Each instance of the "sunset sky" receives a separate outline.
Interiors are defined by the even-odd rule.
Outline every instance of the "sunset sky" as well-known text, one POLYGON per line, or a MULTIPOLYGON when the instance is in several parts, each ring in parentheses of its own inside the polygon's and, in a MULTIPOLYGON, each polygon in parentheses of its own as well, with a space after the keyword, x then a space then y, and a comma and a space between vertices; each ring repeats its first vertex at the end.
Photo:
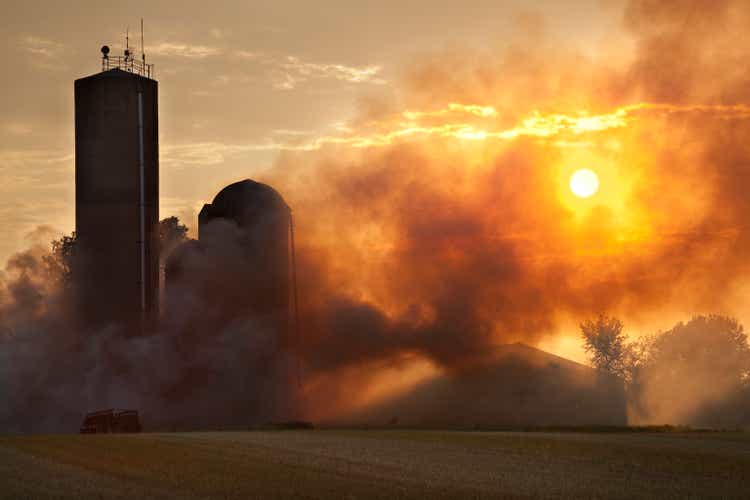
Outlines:
POLYGON ((284 145, 310 144, 322 136, 334 135, 370 100, 387 101, 397 108, 403 97, 398 86, 416 60, 435 51, 469 48, 485 51, 502 51, 519 36, 535 37, 541 31, 569 42, 587 53, 596 53, 596 47, 623 41, 619 4, 594 0, 569 2, 544 1, 531 6, 525 1, 487 2, 379 2, 377 6, 344 2, 209 2, 133 2, 103 5, 99 2, 4 2, 0 10, 2 29, 2 56, 6 70, 0 94, 0 209, 4 222, 0 230, 0 259, 25 246, 24 236, 42 224, 62 233, 73 230, 73 80, 99 71, 101 44, 110 44, 115 55, 121 53, 127 26, 137 42, 139 18, 144 17, 147 55, 160 82, 161 186, 161 213, 188 217, 229 181, 262 173, 270 167, 284 145))
MULTIPOLYGON (((140 16, 145 19, 146 52, 160 84, 161 216, 177 215, 194 228, 197 210, 224 185, 247 176, 269 182, 283 194, 295 211, 303 267, 316 270, 301 279, 313 291, 326 290, 372 306, 394 322, 448 324, 462 335, 501 342, 522 340, 581 359, 576 322, 603 310, 622 315, 640 333, 650 333, 696 313, 721 312, 748 319, 742 298, 748 283, 747 187, 749 94, 747 25, 750 9, 738 0, 475 2, 288 3, 205 2, 101 4, 97 2, 28 2, 2 6, 2 54, 6 71, 0 95, 0 215, 0 257, 5 258, 33 241, 73 231, 73 80, 99 71, 101 44, 120 54, 128 25, 136 43, 140 16), (583 199, 570 190, 570 177, 579 169, 591 169, 599 179, 599 191, 583 199), (463 299, 470 312, 439 321, 460 306, 463 299)), ((430 356, 447 364, 451 353, 431 345, 430 356)))

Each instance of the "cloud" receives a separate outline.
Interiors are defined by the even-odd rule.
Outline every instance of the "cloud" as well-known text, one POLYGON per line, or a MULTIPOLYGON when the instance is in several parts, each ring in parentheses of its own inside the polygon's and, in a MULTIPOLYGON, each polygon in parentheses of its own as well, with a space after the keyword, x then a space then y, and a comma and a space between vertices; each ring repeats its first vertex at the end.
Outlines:
POLYGON ((250 143, 229 143, 218 141, 209 141, 188 143, 168 144, 161 147, 161 154, 160 163, 163 168, 174 168, 201 167, 221 165, 231 158, 253 152, 266 151, 299 150, 306 151, 316 148, 306 142, 296 145, 290 142, 283 142, 270 139, 264 142, 250 143))
POLYGON ((437 138, 465 141, 510 141, 526 137, 548 142, 560 148, 580 148, 592 146, 593 142, 582 140, 582 136, 626 127, 640 119, 678 114, 711 117, 715 119, 750 119, 750 107, 743 105, 682 105, 643 103, 623 106, 604 113, 596 114, 581 110, 571 113, 545 113, 535 110, 518 122, 504 126, 495 109, 488 105, 450 103, 444 108, 428 111, 405 111, 363 124, 333 124, 330 128, 338 133, 316 136, 313 131, 275 130, 273 135, 282 137, 254 143, 230 144, 218 142, 205 142, 166 146, 167 163, 206 164, 222 163, 228 155, 252 151, 316 151, 328 146, 363 148, 384 147, 406 142, 437 138))
POLYGON ((68 168, 72 163, 74 156, 72 153, 61 150, 46 150, 42 149, 30 150, 16 150, 4 149, 0 151, 0 170, 9 170, 20 171, 29 170, 33 167, 42 168, 48 172, 52 169, 68 168))
POLYGON ((259 51, 237 50, 231 54, 236 57, 246 61, 253 61, 265 68, 268 72, 276 89, 289 90, 297 88, 300 84, 316 80, 334 80, 349 83, 366 83, 381 85, 388 83, 385 79, 381 77, 382 69, 380 65, 353 66, 337 63, 321 63, 306 61, 299 57, 290 55, 283 56, 268 54, 259 51))
POLYGON ((34 67, 40 69, 57 71, 69 68, 62 57, 65 53, 63 44, 56 41, 40 37, 30 35, 22 38, 20 42, 20 48, 29 54, 34 57, 29 58, 29 63, 34 67))
POLYGON ((62 53, 64 46, 62 43, 36 36, 27 36, 22 39, 22 47, 28 52, 34 55, 46 58, 54 58, 62 53))
POLYGON ((262 53, 253 51, 243 50, 239 50, 234 52, 234 56, 244 59, 256 59, 262 57, 262 53))
POLYGON ((149 55, 169 57, 181 57, 195 59, 203 59, 211 56, 215 56, 223 53, 219 48, 201 45, 195 45, 183 43, 171 42, 161 42, 154 45, 150 45, 148 48, 149 55))
POLYGON ((358 67, 339 64, 326 64, 307 62, 295 56, 288 56, 275 63, 275 72, 276 80, 274 86, 279 89, 292 90, 300 83, 315 79, 331 79, 351 83, 369 83, 381 85, 388 82, 379 76, 382 70, 381 66, 375 65, 362 66, 358 67))
POLYGON ((277 135, 292 136, 308 136, 315 135, 313 131, 306 130, 284 129, 277 129, 272 132, 277 135))

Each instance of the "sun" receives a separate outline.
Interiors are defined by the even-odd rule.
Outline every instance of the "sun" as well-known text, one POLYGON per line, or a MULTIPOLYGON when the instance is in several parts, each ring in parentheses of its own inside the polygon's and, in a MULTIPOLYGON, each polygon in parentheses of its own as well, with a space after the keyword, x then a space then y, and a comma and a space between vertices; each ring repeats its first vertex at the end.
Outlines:
POLYGON ((599 179, 597 175, 593 170, 587 169, 579 169, 574 172, 570 178, 570 189, 575 195, 581 198, 588 198, 594 195, 599 190, 599 179))

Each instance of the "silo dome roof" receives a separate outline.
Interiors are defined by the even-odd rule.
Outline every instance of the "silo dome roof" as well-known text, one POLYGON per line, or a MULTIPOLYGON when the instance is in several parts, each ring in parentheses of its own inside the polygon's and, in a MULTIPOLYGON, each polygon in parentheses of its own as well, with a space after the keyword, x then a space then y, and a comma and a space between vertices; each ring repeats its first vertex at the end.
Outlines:
POLYGON ((241 226, 245 226, 268 216, 281 217, 287 220, 291 210, 277 191, 265 184, 246 179, 229 185, 221 190, 215 197, 212 203, 204 205, 199 215, 199 220, 201 225, 217 218, 232 220, 241 226))
POLYGON ((232 211, 232 207, 238 207, 250 205, 258 207, 278 208, 283 207, 289 209, 282 196, 276 190, 269 186, 249 179, 245 179, 231 184, 222 189, 214 198, 212 204, 215 210, 223 212, 232 211))

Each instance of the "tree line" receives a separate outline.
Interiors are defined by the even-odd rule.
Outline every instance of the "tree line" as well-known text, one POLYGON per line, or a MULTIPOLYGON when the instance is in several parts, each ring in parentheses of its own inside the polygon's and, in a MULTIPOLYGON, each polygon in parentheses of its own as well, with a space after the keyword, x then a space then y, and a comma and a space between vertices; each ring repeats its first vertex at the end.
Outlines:
POLYGON ((716 427, 750 427, 750 348, 747 335, 737 319, 715 314, 693 316, 688 322, 679 322, 670 329, 632 339, 625 333, 623 321, 601 313, 599 317, 582 322, 580 328, 585 350, 592 365, 601 371, 624 380, 630 412, 644 423, 670 423, 716 427))
MULTIPOLYGON (((76 232, 74 231, 69 235, 64 235, 51 242, 51 253, 44 258, 50 275, 58 278, 63 286, 68 286, 72 281, 74 271, 77 240, 76 232)), ((159 252, 161 262, 174 248, 186 240, 189 229, 185 224, 181 223, 178 217, 170 216, 161 220, 158 226, 159 252)))

